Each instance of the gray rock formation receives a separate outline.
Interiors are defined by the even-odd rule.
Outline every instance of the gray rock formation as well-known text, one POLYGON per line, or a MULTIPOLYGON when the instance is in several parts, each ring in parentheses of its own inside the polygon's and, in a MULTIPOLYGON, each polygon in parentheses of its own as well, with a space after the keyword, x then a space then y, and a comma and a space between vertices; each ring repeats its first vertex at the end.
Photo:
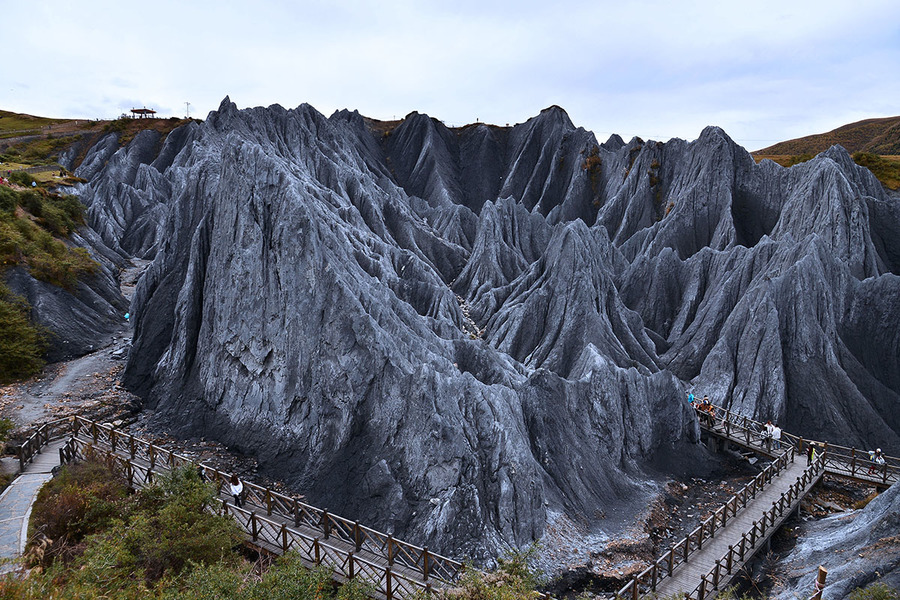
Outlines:
POLYGON ((828 570, 823 597, 836 600, 847 599, 856 588, 864 588, 876 581, 900 590, 900 544, 897 539, 900 528, 900 486, 895 485, 869 503, 864 509, 845 513, 838 513, 819 522, 806 524, 801 527, 801 536, 797 544, 785 558, 780 561, 776 575, 779 584, 771 592, 770 597, 786 600, 812 596, 817 572, 820 565, 828 570))
POLYGON ((307 491, 310 501, 445 552, 481 558, 504 546, 540 538, 549 514, 564 514, 591 529, 610 531, 626 520, 646 497, 651 466, 689 455, 698 430, 683 395, 688 387, 755 418, 777 420, 789 431, 842 443, 899 450, 900 336, 900 207, 840 147, 788 170, 766 161, 759 165, 718 128, 707 128, 695 142, 597 141, 556 106, 511 129, 477 124, 456 130, 415 112, 390 132, 376 135, 361 115, 341 110, 327 119, 310 107, 237 109, 227 98, 206 121, 172 132, 162 147, 150 132, 120 150, 101 142, 78 172, 90 180, 80 192, 104 241, 123 253, 156 258, 135 293, 136 331, 125 382, 183 435, 212 435, 261 458, 263 467, 307 491))

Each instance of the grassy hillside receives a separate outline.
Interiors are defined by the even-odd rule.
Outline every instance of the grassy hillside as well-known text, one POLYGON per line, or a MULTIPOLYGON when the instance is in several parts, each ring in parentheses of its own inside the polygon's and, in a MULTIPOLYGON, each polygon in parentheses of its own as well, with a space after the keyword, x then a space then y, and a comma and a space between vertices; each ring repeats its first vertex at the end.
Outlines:
POLYGON ((839 144, 851 153, 862 152, 884 155, 900 155, 900 116, 887 118, 869 119, 845 125, 827 133, 817 134, 782 142, 756 151, 753 155, 784 155, 793 156, 805 154, 819 154, 835 144, 839 144))
POLYGON ((55 119, 22 114, 0 110, 0 138, 18 135, 25 135, 30 132, 38 131, 48 126, 62 124, 72 121, 68 119, 55 119))
POLYGON ((126 145, 139 131, 152 128, 162 134, 161 144, 169 132, 189 121, 174 117, 166 119, 140 119, 124 118, 100 121, 55 119, 0 111, 0 171, 20 169, 32 166, 54 165, 60 154, 75 147, 77 151, 72 169, 77 168, 90 148, 106 134, 115 133, 119 138, 120 145, 126 145))

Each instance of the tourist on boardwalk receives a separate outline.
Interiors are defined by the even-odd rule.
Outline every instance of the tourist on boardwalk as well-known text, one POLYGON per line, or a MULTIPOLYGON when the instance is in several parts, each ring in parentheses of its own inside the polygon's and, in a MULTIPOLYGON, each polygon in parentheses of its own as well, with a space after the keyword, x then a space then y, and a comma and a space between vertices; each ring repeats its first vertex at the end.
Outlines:
POLYGON ((878 448, 874 451, 869 451, 870 459, 872 463, 869 469, 868 474, 875 474, 879 468, 885 465, 885 459, 883 454, 881 448, 878 448))
POLYGON ((701 404, 701 410, 705 413, 704 417, 709 427, 715 427, 715 415, 716 417, 715 407, 711 403, 707 395, 705 395, 701 404))
POLYGON ((238 479, 237 475, 232 475, 230 481, 230 491, 235 500, 235 504, 238 508, 242 507, 241 496, 243 492, 243 486, 242 482, 238 479))
POLYGON ((811 466, 816 456, 816 449, 814 443, 810 442, 807 447, 807 466, 811 466))
POLYGON ((780 427, 773 424, 771 436, 773 444, 775 450, 781 450, 781 441, 782 431, 780 427))

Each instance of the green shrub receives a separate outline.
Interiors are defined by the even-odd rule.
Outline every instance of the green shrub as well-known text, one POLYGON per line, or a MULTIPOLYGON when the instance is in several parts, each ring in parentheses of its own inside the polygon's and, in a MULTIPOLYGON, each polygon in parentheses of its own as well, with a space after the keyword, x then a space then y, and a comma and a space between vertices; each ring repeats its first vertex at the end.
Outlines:
POLYGON ((28 190, 19 192, 5 188, 0 188, 0 259, 0 266, 22 265, 27 267, 32 276, 52 284, 72 290, 76 287, 80 276, 94 272, 97 265, 83 248, 70 248, 59 239, 69 235, 83 220, 84 206, 74 197, 49 194, 42 190, 36 191, 28 190), (17 216, 16 208, 20 208, 28 214, 17 216))
POLYGON ((88 536, 104 530, 110 526, 124 508, 128 490, 122 478, 102 462, 86 461, 64 466, 59 475, 41 488, 32 509, 29 540, 35 541, 40 534, 52 540, 52 545, 44 553, 42 563, 49 564, 55 557, 66 554, 88 536))
POLYGON ((157 484, 138 493, 136 512, 128 521, 117 524, 106 538, 121 546, 132 561, 130 567, 142 570, 148 581, 156 581, 167 574, 177 575, 189 564, 212 564, 229 558, 232 547, 240 542, 239 530, 231 517, 206 512, 205 508, 212 505, 217 495, 214 483, 201 481, 195 469, 187 467, 175 470, 161 478, 157 484))
POLYGON ((459 587, 449 591, 448 596, 460 600, 515 600, 532 597, 541 578, 541 574, 530 567, 530 562, 539 548, 533 543, 527 550, 512 550, 498 560, 498 568, 492 573, 481 573, 474 569, 467 569, 461 579, 459 587))
POLYGON ((13 183, 23 186, 28 187, 32 187, 32 184, 37 181, 29 174, 24 171, 15 171, 9 175, 8 179, 13 183))
POLYGON ((30 307, 24 299, 13 293, 0 281, 0 385, 29 377, 40 371, 44 364, 43 355, 46 349, 47 338, 43 329, 33 324, 29 318, 30 307))
POLYGON ((849 600, 900 600, 900 594, 897 589, 890 586, 882 582, 876 582, 870 584, 864 588, 856 588, 849 596, 849 600))

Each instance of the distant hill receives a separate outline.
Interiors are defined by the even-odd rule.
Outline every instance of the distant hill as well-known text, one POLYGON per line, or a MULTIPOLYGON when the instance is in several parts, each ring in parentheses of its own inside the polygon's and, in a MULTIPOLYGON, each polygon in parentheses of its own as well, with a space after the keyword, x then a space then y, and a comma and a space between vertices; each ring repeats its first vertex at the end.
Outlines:
POLYGON ((815 155, 823 152, 835 144, 841 144, 849 153, 866 152, 882 155, 900 155, 900 116, 884 118, 868 119, 842 126, 830 132, 812 135, 782 142, 756 151, 753 155, 797 155, 810 154, 815 155))

